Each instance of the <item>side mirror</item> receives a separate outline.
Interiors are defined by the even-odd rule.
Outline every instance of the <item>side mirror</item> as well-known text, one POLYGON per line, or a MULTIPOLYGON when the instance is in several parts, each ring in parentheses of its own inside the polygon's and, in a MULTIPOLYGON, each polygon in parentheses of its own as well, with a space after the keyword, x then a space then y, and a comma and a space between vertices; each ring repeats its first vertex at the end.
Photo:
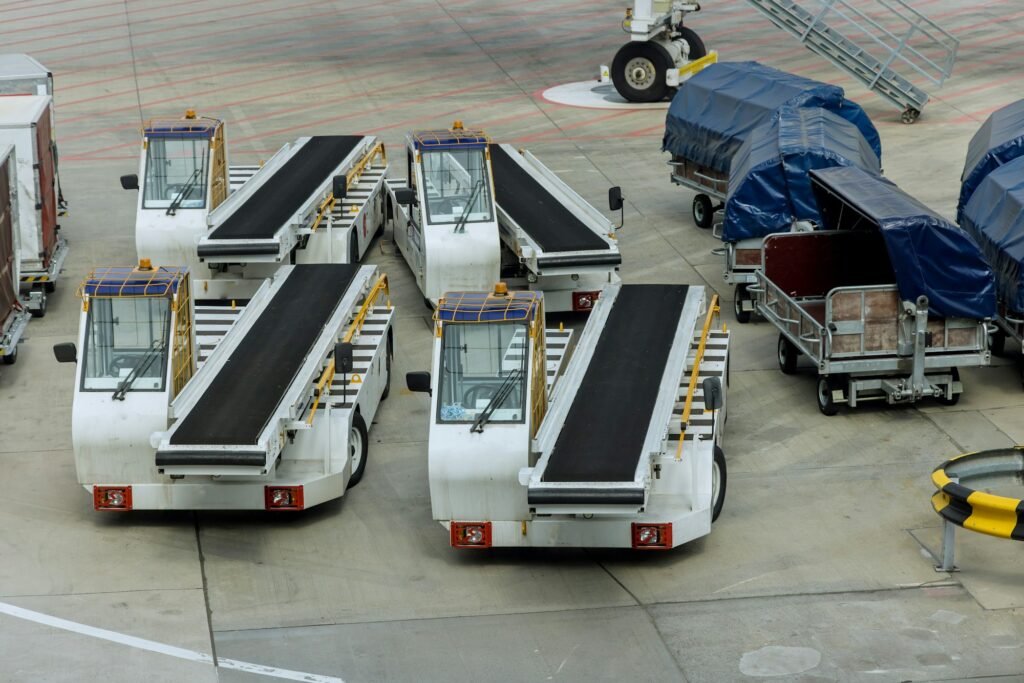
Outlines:
POLYGON ((716 377, 708 377, 702 381, 702 388, 704 396, 704 405, 706 410, 717 410, 721 408, 723 404, 723 392, 720 378, 716 377))
POLYGON ((352 372, 354 359, 354 347, 352 343, 346 342, 338 342, 335 346, 334 352, 335 372, 347 374, 352 372))
POLYGON ((416 193, 414 189, 410 188, 399 188, 395 190, 395 198, 399 204, 409 206, 416 206, 416 193))
POLYGON ((332 182, 332 195, 337 202, 340 202, 346 198, 347 194, 347 180, 346 176, 334 176, 332 182))
POLYGON ((609 188, 608 194, 609 208, 612 211, 618 211, 622 209, 624 205, 621 187, 617 186, 609 188))
POLYGON ((124 190, 139 190, 138 178, 138 174, 129 174, 120 176, 120 184, 124 190))
POLYGON ((408 372, 406 375, 407 388, 413 392, 421 392, 432 396, 431 383, 431 377, 430 372, 422 371, 416 372, 408 372))
POLYGON ((57 362, 64 363, 70 362, 75 364, 77 361, 77 351, 76 346, 73 342, 57 343, 53 347, 53 351, 57 362))

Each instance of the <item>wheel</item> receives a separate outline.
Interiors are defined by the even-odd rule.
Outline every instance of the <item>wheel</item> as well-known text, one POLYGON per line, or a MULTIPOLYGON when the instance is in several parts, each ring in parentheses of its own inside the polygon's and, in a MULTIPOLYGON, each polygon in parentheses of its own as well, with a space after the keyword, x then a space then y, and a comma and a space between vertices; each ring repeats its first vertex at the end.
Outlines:
POLYGON ((391 338, 389 334, 387 345, 386 354, 386 373, 384 389, 381 395, 381 401, 386 400, 390 394, 391 378, 392 358, 393 354, 391 338))
POLYGON ((41 318, 45 316, 47 308, 47 298, 45 289, 40 290, 42 294, 40 300, 40 304, 39 308, 30 310, 31 317, 37 318, 41 318))
POLYGON ((920 115, 920 111, 916 109, 909 107, 901 113, 901 122, 905 124, 913 124, 917 120, 920 115))
POLYGON ((995 356, 1002 356, 1005 352, 1005 347, 1007 336, 1005 331, 998 327, 989 337, 989 345, 991 353, 995 356))
POLYGON ((692 214, 694 222, 696 226, 703 229, 707 229, 711 227, 713 222, 714 210, 710 197, 704 194, 699 194, 694 197, 692 208, 692 214))
POLYGON ((630 42, 620 48, 614 58, 612 65, 612 79, 617 92, 629 102, 656 102, 662 100, 667 95, 669 88, 666 83, 666 71, 674 66, 671 57, 660 44, 648 42, 630 42))
POLYGON ((817 401, 819 409, 825 416, 834 416, 838 411, 838 405, 835 403, 832 392, 836 389, 840 388, 838 380, 828 376, 821 376, 818 378, 817 391, 817 401))
POLYGON ((354 412, 350 434, 349 447, 351 462, 351 475, 347 487, 351 488, 358 484, 365 472, 368 450, 368 434, 366 424, 359 412, 354 412))
POLYGON ((18 355, 18 349, 16 345, 11 352, 0 357, 0 361, 5 365, 12 365, 16 363, 18 355))
POLYGON ((727 472, 725 458, 723 450, 715 444, 713 454, 712 481, 712 522, 716 521, 720 514, 724 505, 727 480, 727 472))
POLYGON ((425 297, 424 296, 423 302, 424 300, 424 305, 426 306, 427 310, 433 313, 435 309, 434 305, 430 299, 425 297))
POLYGON ((354 227, 351 235, 349 249, 349 264, 356 264, 359 262, 358 241, 358 236, 354 227))
MULTIPOLYGON (((943 396, 938 399, 941 404, 948 406, 955 406, 959 401, 962 393, 953 393, 951 398, 947 398, 943 396)), ((960 379, 958 368, 952 368, 951 371, 953 382, 958 382, 960 379)))
POLYGON ((751 317, 751 311, 743 309, 742 304, 747 298, 747 285, 743 284, 738 284, 735 289, 734 304, 734 310, 736 319, 738 323, 745 324, 749 322, 751 317))
POLYGON ((56 289, 56 283, 52 281, 47 281, 43 283, 43 287, 44 291, 48 294, 54 293, 56 289))
POLYGON ((778 343, 778 360, 780 369, 784 374, 791 375, 796 373, 796 368, 799 352, 796 348, 785 336, 780 333, 778 343))
POLYGON ((686 40, 689 46, 688 60, 693 61, 704 57, 708 54, 706 48, 702 40, 694 30, 680 24, 676 27, 676 31, 682 39, 686 40))

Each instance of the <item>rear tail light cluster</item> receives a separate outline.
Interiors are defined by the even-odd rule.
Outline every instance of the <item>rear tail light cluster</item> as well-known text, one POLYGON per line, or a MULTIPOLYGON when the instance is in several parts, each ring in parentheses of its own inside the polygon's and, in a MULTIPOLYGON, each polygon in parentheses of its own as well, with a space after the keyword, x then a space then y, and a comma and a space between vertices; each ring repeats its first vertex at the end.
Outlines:
POLYGON ((461 522, 451 521, 450 526, 450 532, 451 546, 457 548, 491 548, 491 533, 492 529, 491 522, 461 522))
POLYGON ((573 310, 577 312, 586 311, 590 311, 596 303, 601 291, 578 291, 572 293, 573 310))
POLYGON ((672 549, 672 523, 648 524, 632 523, 632 548, 637 549, 672 549))
POLYGON ((304 509, 304 501, 303 488, 300 484, 299 486, 265 486, 265 510, 286 510, 295 511, 304 509))
POLYGON ((128 511, 132 510, 132 490, 131 486, 123 486, 119 487, 109 486, 94 486, 94 509, 98 511, 102 510, 109 511, 128 511))

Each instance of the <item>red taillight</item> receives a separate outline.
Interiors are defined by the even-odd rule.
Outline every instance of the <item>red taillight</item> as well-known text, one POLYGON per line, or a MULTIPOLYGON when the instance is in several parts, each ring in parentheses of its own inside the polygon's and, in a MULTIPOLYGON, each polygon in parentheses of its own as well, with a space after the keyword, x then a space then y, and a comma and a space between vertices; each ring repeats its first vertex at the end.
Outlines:
POLYGON ((491 548, 491 522, 459 522, 451 521, 450 526, 450 532, 451 546, 457 548, 491 548))
POLYGON ((130 511, 132 508, 132 490, 131 486, 114 487, 112 486, 94 486, 94 509, 98 511, 102 510, 109 511, 130 511))
POLYGON ((596 303, 601 291, 579 291, 572 293, 573 307, 573 311, 590 311, 596 303))
POLYGON ((303 487, 301 486, 265 486, 265 510, 288 510, 295 511, 304 509, 303 487))
POLYGON ((637 549, 672 549, 672 523, 649 524, 633 523, 632 525, 632 548, 637 549))

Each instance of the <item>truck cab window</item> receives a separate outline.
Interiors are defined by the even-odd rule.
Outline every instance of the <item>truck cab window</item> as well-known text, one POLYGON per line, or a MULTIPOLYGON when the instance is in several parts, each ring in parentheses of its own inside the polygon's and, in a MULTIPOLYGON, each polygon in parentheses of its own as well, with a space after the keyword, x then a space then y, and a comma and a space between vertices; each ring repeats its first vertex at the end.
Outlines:
POLYGON ((442 341, 438 420, 442 423, 472 423, 489 404, 509 384, 507 395, 494 409, 490 423, 522 423, 525 417, 524 400, 529 342, 527 325, 511 323, 487 323, 483 324, 445 325, 442 341))
POLYGON ((489 168, 483 149, 455 149, 450 150, 423 152, 422 159, 428 221, 433 224, 451 224, 461 222, 484 222, 493 220, 494 213, 489 168))
POLYGON ((129 391, 163 391, 165 383, 167 360, 167 342, 170 318, 169 300, 165 298, 116 298, 92 297, 89 302, 89 307, 82 375, 82 389, 86 391, 113 391, 136 367, 140 368, 137 378, 131 384, 129 391))
POLYGON ((143 209, 170 208, 174 203, 177 209, 200 209, 206 207, 207 180, 209 151, 209 139, 179 139, 154 137, 149 140, 146 158, 146 174, 143 197, 143 209))

